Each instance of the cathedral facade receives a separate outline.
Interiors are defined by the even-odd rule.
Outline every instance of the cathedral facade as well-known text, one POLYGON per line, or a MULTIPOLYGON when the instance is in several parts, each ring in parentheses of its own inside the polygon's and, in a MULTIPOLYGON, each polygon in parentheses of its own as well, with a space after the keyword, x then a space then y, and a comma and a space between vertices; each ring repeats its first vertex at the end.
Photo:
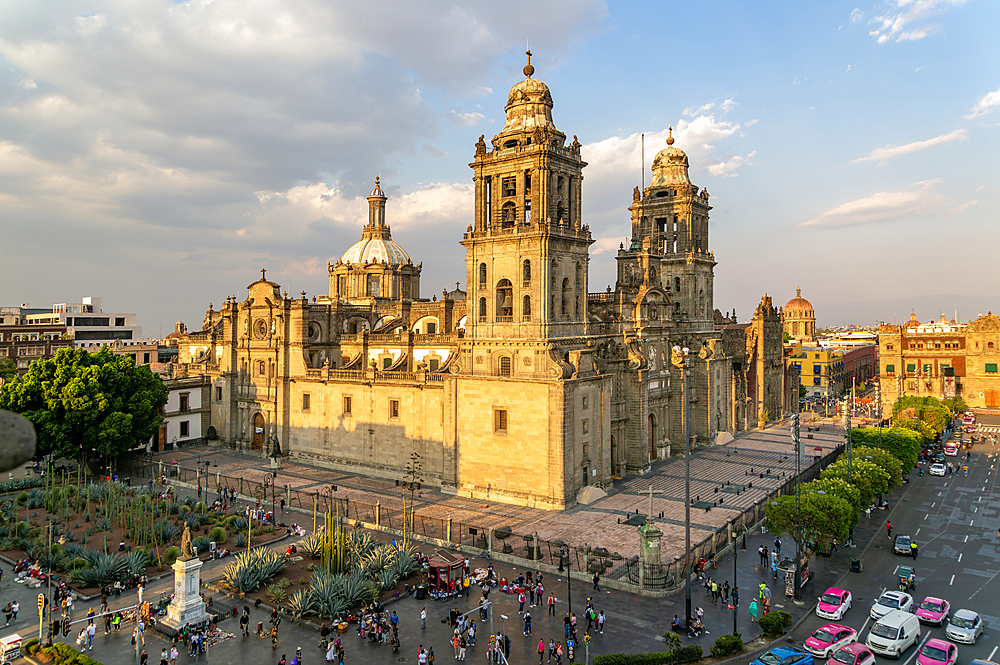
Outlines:
POLYGON ((684 416, 680 372, 670 361, 673 347, 689 348, 690 428, 693 445, 715 445, 721 434, 755 427, 761 418, 777 418, 798 400, 788 402, 779 313, 765 296, 748 325, 721 315, 713 305, 714 256, 709 247, 709 194, 688 179, 689 160, 671 138, 653 162, 651 184, 633 193, 631 242, 619 248, 615 289, 591 294, 588 287, 590 231, 582 217, 583 171, 580 142, 557 129, 552 118, 553 101, 548 86, 535 78, 529 61, 524 78, 509 90, 504 128, 488 143, 480 136, 471 165, 475 187, 474 218, 459 240, 466 253, 466 288, 421 298, 420 268, 391 237, 384 194, 376 179, 361 240, 329 266, 329 294, 289 296, 265 276, 249 285, 246 299, 227 298, 220 309, 209 308, 202 330, 179 337, 180 359, 191 373, 212 377, 211 421, 220 441, 262 455, 287 455, 322 465, 392 479, 417 477, 447 493, 551 509, 570 507, 585 486, 605 487, 623 475, 646 473, 654 461, 683 451, 684 416))

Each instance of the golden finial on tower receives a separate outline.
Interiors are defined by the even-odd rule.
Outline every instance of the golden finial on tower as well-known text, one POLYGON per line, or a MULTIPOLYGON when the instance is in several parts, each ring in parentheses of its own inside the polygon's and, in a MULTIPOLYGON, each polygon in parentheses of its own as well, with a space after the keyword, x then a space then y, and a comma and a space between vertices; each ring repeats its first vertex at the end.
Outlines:
POLYGON ((672 127, 668 127, 668 138, 666 139, 666 143, 671 146, 672 146, 674 142, 674 138, 672 136, 672 127))

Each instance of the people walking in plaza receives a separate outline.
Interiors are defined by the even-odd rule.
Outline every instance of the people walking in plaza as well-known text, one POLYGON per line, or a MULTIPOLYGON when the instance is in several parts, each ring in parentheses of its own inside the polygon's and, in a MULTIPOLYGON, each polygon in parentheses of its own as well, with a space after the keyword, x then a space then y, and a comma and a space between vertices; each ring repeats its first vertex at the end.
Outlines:
MULTIPOLYGON (((555 616, 556 614, 555 608, 556 600, 554 593, 550 592, 548 599, 548 614, 551 616, 555 616)), ((998 537, 1000 537, 1000 529, 998 529, 998 537)))
POLYGON ((426 607, 422 607, 420 612, 421 626, 422 629, 426 629, 426 620, 427 616, 426 607))
POLYGON ((780 538, 776 536, 774 542, 774 551, 776 555, 780 556, 781 544, 780 538))
POLYGON ((547 664, 552 662, 552 661, 555 656, 556 646, 556 642, 550 638, 548 645, 548 653, 547 664))
POLYGON ((593 589, 599 592, 600 590, 599 584, 600 580, 600 574, 597 572, 595 572, 593 578, 593 589))
POLYGON ((728 603, 730 591, 730 585, 727 579, 724 584, 722 588, 722 598, 724 603, 728 603))
POLYGON ((4 608, 5 620, 5 626, 9 626, 12 620, 13 615, 12 610, 12 604, 8 603, 4 608))
POLYGON ((539 657, 539 665, 543 665, 543 661, 545 653, 546 647, 544 639, 539 641, 537 646, 537 650, 539 657))
POLYGON ((738 608, 739 604, 739 592, 738 587, 734 585, 732 589, 733 606, 738 608))
POLYGON ((758 549, 759 560, 759 564, 758 568, 762 568, 765 564, 766 558, 765 548, 762 544, 758 549))
POLYGON ((524 635, 529 637, 532 633, 531 618, 530 612, 526 611, 523 616, 524 626, 524 635))
POLYGON ((887 521, 886 526, 887 537, 891 540, 892 534, 892 526, 891 521, 887 521))
POLYGON ((170 665, 175 665, 179 654, 176 646, 172 646, 170 650, 170 665))
POLYGON ((93 639, 96 633, 96 628, 93 623, 89 623, 86 628, 88 645, 88 650, 92 651, 93 647, 93 639))
POLYGON ((160 655, 160 665, 169 665, 169 657, 167 649, 163 648, 160 655))
POLYGON ((758 608, 756 599, 752 600, 748 609, 748 612, 751 617, 751 624, 756 623, 758 616, 758 608))
POLYGON ((518 609, 519 614, 523 614, 524 606, 526 599, 525 595, 522 590, 518 595, 519 611, 518 609))
POLYGON ((601 610, 598 615, 597 620, 597 625, 599 633, 603 635, 604 629, 605 619, 605 615, 603 610, 601 610))
POLYGON ((717 606, 717 603, 719 595, 719 590, 717 580, 712 580, 710 590, 712 596, 713 606, 717 606))

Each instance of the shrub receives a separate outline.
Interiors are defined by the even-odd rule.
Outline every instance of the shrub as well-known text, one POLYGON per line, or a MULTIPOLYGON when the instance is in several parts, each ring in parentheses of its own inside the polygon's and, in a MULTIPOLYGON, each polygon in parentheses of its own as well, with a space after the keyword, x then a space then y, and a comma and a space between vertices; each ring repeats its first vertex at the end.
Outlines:
POLYGON ((595 656, 593 660, 594 665, 676 665, 684 663, 694 662, 701 659, 703 654, 702 646, 690 645, 669 651, 663 652, 632 654, 604 654, 595 656))
POLYGON ((206 512, 206 506, 204 502, 198 501, 194 508, 194 512, 200 514, 206 512))
POLYGON ((164 564, 169 565, 173 565, 181 554, 180 548, 176 546, 171 546, 165 550, 162 556, 162 560, 164 564))
POLYGON ((39 647, 39 640, 36 638, 32 638, 24 643, 22 646, 22 650, 29 656, 33 655, 37 651, 39 647))
POLYGON ((217 545, 221 545, 225 543, 228 537, 228 534, 225 528, 220 527, 216 527, 211 530, 209 536, 209 540, 214 541, 217 545))
POLYGON ((735 636, 731 635, 723 635, 717 638, 710 651, 713 657, 723 657, 738 653, 743 650, 743 644, 740 633, 735 636))
POLYGON ((236 535, 234 543, 234 547, 241 548, 246 547, 247 543, 247 534, 244 532, 240 532, 236 535))
POLYGON ((758 622, 765 636, 774 638, 783 634, 786 627, 791 625, 791 617, 789 613, 781 611, 776 611, 759 618, 758 622))

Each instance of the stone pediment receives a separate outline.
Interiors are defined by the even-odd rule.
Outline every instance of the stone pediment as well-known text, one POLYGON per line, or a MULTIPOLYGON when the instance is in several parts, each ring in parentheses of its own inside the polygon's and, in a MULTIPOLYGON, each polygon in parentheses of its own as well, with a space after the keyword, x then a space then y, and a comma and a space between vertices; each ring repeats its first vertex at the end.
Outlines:
POLYGON ((970 323, 968 330, 971 332, 1000 332, 1000 317, 989 312, 985 315, 981 316, 976 320, 970 323))

